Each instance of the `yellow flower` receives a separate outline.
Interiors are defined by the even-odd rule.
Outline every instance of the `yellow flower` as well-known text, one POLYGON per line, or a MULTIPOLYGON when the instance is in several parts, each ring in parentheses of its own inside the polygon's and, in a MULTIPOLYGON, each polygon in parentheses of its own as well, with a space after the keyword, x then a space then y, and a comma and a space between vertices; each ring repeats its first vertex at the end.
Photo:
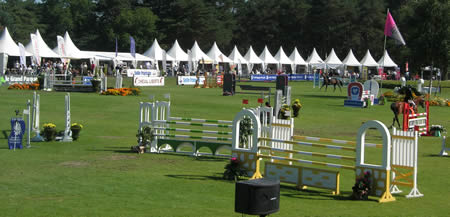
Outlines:
POLYGON ((45 128, 56 128, 56 125, 52 123, 46 123, 42 126, 45 128))
POLYGON ((82 130, 83 127, 84 126, 78 123, 74 123, 70 125, 72 126, 70 127, 76 127, 77 126, 81 128, 82 130))

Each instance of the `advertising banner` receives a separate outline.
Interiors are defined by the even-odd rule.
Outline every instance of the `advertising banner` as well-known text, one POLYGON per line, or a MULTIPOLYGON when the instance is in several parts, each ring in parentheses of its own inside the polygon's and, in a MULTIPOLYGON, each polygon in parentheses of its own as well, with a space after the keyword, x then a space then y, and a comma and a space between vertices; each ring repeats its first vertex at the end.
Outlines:
MULTIPOLYGON (((314 74, 289 74, 287 78, 291 81, 313 81, 314 79, 314 74)), ((272 74, 270 75, 251 75, 251 80, 254 81, 275 81, 277 76, 278 75, 272 74)))
MULTIPOLYGON (((197 80, 197 77, 195 76, 179 76, 177 77, 178 81, 177 85, 195 85, 197 80)), ((199 76, 199 83, 200 85, 204 83, 205 77, 203 76, 199 76)))
POLYGON ((126 72, 128 77, 141 76, 148 76, 155 77, 159 76, 159 71, 155 69, 127 69, 126 72))
POLYGON ((133 79, 134 86, 164 86, 164 77, 157 77, 139 76, 134 76, 133 79))

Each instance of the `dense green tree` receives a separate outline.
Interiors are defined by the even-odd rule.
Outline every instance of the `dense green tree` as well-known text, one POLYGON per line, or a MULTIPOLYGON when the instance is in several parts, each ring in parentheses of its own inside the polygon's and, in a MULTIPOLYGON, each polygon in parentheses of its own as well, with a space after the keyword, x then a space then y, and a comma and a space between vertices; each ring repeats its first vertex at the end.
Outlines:
POLYGON ((408 47, 410 47, 411 52, 409 56, 410 60, 410 64, 413 71, 419 72, 421 67, 433 65, 442 69, 446 74, 449 62, 450 38, 450 6, 448 0, 425 0, 412 3, 403 9, 403 13, 405 14, 405 24, 410 27, 406 32, 406 38, 408 47))
POLYGON ((40 13, 33 0, 28 0, 24 1, 20 0, 6 0, 1 4, 0 17, 0 26, 7 27, 11 35, 16 42, 20 42, 25 45, 30 41, 30 33, 34 33, 38 28, 45 26, 41 21, 40 13))

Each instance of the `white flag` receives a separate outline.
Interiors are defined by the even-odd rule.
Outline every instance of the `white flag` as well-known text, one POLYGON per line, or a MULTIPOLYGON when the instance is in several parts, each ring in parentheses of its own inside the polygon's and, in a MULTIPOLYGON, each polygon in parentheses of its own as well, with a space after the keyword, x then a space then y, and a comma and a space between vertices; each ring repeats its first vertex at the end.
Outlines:
MULTIPOLYGON (((63 37, 59 36, 57 36, 58 52, 61 57, 67 57, 65 46, 65 42, 63 37)), ((64 63, 68 62, 67 61, 67 59, 63 58, 61 58, 61 61, 64 63)))
POLYGON ((33 50, 33 56, 35 61, 38 66, 40 66, 41 62, 41 58, 39 54, 39 49, 37 37, 35 34, 31 34, 31 39, 33 50))
POLYGON ((20 57, 20 64, 26 67, 27 66, 26 61, 25 48, 22 43, 18 43, 19 47, 20 57))

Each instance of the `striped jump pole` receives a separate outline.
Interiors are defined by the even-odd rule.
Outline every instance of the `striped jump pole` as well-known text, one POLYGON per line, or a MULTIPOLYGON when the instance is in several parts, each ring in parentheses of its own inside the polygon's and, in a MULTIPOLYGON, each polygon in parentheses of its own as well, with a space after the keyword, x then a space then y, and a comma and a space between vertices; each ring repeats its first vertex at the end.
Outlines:
POLYGON ((158 127, 153 128, 157 130, 174 131, 183 132, 200 133, 214 134, 223 135, 232 135, 232 132, 220 131, 202 130, 197 129, 193 129, 175 128, 170 128, 158 127))
POLYGON ((193 123, 191 122, 175 121, 158 120, 153 122, 158 123, 170 124, 187 125, 193 126, 206 127, 210 127, 227 128, 232 128, 232 125, 222 124, 203 123, 193 123))
MULTIPOLYGON (((337 144, 345 144, 349 145, 356 146, 357 143, 353 141, 341 140, 325 138, 314 137, 304 136, 300 136, 294 135, 293 138, 294 139, 311 141, 324 142, 332 143, 337 144)), ((366 148, 367 147, 372 147, 381 148, 384 146, 381 144, 369 143, 365 143, 366 148)))
POLYGON ((308 142, 292 141, 281 140, 277 139, 263 138, 259 138, 260 141, 274 142, 278 142, 296 145, 300 145, 314 147, 318 147, 332 149, 348 150, 352 151, 356 151, 356 148, 352 147, 350 147, 331 145, 321 144, 308 142))
POLYGON ((338 164, 329 163, 314 161, 299 159, 285 157, 275 156, 264 155, 258 154, 258 157, 263 158, 265 158, 275 160, 281 160, 292 161, 307 164, 324 166, 343 169, 355 170, 355 166, 350 166, 338 164))
POLYGON ((164 137, 173 138, 177 138, 194 139, 200 139, 209 140, 226 141, 231 141, 232 139, 233 138, 219 137, 199 136, 183 135, 171 134, 155 134, 155 136, 164 137))
POLYGON ((218 120, 202 119, 192 118, 176 117, 170 117, 169 119, 171 120, 186 121, 196 122, 211 123, 229 124, 232 124, 232 121, 224 120, 218 120))

